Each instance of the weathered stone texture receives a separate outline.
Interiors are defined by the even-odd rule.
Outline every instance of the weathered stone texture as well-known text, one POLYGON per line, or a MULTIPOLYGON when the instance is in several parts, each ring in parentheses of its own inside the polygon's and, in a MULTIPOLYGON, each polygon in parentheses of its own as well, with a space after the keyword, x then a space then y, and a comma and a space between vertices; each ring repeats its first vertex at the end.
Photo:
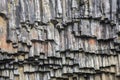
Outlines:
POLYGON ((120 21, 120 0, 0 0, 0 80, 119 80, 120 78, 120 21))

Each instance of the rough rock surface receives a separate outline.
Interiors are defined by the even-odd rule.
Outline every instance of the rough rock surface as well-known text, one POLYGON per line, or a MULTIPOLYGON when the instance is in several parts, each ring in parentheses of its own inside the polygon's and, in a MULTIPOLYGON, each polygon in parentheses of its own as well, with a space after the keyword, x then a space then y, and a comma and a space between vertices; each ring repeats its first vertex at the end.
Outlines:
POLYGON ((120 80, 120 0, 0 0, 0 80, 120 80))

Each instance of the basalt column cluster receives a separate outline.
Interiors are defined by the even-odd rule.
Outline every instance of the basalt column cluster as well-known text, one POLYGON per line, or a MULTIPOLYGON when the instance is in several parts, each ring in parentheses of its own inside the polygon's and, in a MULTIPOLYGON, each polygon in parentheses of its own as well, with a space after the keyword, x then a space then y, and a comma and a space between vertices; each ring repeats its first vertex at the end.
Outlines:
POLYGON ((120 0, 0 0, 0 80, 120 80, 120 0))

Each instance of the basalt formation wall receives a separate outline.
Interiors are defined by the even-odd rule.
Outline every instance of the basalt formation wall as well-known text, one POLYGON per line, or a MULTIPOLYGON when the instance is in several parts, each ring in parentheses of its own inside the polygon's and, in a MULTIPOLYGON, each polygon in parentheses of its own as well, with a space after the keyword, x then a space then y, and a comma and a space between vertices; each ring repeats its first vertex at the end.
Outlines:
POLYGON ((0 0, 0 80, 120 80, 120 0, 0 0))

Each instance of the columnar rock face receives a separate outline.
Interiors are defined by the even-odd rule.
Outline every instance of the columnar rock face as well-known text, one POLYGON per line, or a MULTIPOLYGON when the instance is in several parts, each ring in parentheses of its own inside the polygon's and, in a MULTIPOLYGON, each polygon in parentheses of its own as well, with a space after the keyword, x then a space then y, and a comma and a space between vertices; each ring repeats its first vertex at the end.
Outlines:
POLYGON ((120 0, 0 0, 0 80, 120 80, 120 0))

